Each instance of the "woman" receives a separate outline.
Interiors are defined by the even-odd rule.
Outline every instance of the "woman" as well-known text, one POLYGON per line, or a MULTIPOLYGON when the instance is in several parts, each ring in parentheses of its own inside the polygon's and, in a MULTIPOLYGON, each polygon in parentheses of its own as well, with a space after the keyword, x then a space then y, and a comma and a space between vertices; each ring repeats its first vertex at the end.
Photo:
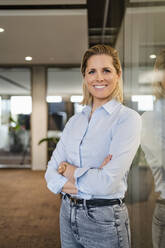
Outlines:
POLYGON ((156 100, 154 106, 154 110, 149 112, 145 112, 142 116, 143 128, 142 127, 141 144, 142 148, 145 154, 146 159, 148 163, 151 168, 154 179, 155 185, 155 191, 160 193, 160 195, 156 202, 156 204, 153 216, 152 227, 152 239, 154 248, 165 248, 165 49, 157 56, 154 68, 154 74, 155 80, 154 85, 154 93, 156 100))
POLYGON ((62 248, 105 248, 130 247, 130 233, 129 220, 126 206, 124 203, 124 195, 127 188, 127 175, 132 161, 139 145, 141 122, 140 116, 134 111, 122 105, 121 74, 121 67, 117 51, 113 48, 105 45, 96 45, 86 51, 82 60, 81 71, 84 79, 83 88, 84 97, 82 102, 86 107, 82 111, 71 118, 66 125, 61 138, 50 160, 46 174, 46 179, 48 187, 54 194, 62 192, 63 195, 60 213, 60 227, 62 248))

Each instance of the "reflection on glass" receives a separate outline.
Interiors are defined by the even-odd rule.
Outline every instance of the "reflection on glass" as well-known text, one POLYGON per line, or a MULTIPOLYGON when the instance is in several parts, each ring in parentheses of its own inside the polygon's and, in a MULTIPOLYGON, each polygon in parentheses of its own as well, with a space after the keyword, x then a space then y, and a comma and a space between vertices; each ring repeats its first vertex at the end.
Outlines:
POLYGON ((0 161, 0 167, 30 167, 30 116, 32 109, 31 93, 30 80, 30 70, 28 69, 13 68, 9 69, 5 68, 0 68, 0 94, 1 98, 0 105, 0 161))
MULTIPOLYGON (((79 112, 81 107, 78 103, 81 99, 82 89, 82 79, 79 66, 78 68, 49 68, 48 71, 47 95, 48 109, 48 138, 59 138, 66 123, 71 116, 75 113, 79 112)), ((48 149, 52 151, 54 149, 51 149, 52 144, 48 141, 48 149)))
MULTIPOLYGON (((155 112, 156 103, 153 94, 152 84, 155 74, 153 67, 155 63, 156 57, 165 47, 165 38, 164 25, 163 25, 165 18, 165 4, 160 5, 160 1, 156 1, 158 4, 149 4, 150 1, 136 1, 136 6, 129 1, 126 1, 130 3, 126 6, 125 13, 121 28, 117 39, 116 46, 120 52, 124 52, 121 57, 123 61, 124 91, 124 100, 125 104, 139 112, 142 115, 145 110, 148 114, 155 112), (133 96, 139 97, 136 100, 132 99, 133 96)), ((131 224, 132 248, 153 248, 152 235, 152 219, 155 207, 155 203, 158 196, 154 189, 156 189, 149 161, 145 159, 146 154, 143 153, 142 149, 139 149, 128 178, 128 193, 129 203, 127 200, 127 205, 129 209, 131 224)), ((156 130, 160 132, 160 129, 157 122, 149 121, 146 131, 148 131, 149 135, 148 142, 150 146, 152 144, 149 140, 156 130), (153 130, 149 127, 153 125, 153 130)), ((158 149, 158 141, 153 144, 158 149)))
POLYGON ((153 111, 145 112, 142 116, 143 124, 141 145, 146 157, 148 163, 152 171, 154 179, 155 187, 155 191, 159 193, 156 203, 155 210, 153 215, 152 226, 152 239, 154 248, 161 248, 165 247, 165 49, 157 56, 156 60, 154 69, 155 69, 153 89, 154 89, 154 94, 156 98, 153 111))
POLYGON ((53 103, 48 103, 48 130, 51 130, 62 131, 63 129, 67 119, 66 106, 65 102, 61 102, 59 103, 55 102, 53 103))

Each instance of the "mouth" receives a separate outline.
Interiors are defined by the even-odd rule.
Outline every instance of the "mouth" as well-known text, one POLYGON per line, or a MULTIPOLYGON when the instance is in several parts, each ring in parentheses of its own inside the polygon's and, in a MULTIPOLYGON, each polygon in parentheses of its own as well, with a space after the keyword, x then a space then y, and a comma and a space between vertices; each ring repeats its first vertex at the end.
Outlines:
POLYGON ((93 85, 94 88, 98 89, 102 89, 108 86, 106 85, 93 85))

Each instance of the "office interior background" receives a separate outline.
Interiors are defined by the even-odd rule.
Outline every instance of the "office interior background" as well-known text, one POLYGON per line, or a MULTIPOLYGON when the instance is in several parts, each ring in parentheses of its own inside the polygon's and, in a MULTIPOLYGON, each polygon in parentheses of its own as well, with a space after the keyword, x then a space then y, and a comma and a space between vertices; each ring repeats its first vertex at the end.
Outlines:
MULTIPOLYGON (((142 114, 146 111, 152 111, 155 99, 152 86, 153 80, 153 68, 156 57, 165 46, 165 34, 164 30, 165 16, 165 1, 157 0, 47 0, 0 0, 0 175, 5 180, 5 171, 11 179, 10 184, 12 188, 12 174, 17 181, 17 172, 26 174, 33 173, 40 173, 42 180, 53 144, 50 140, 39 143, 43 138, 59 138, 67 120, 74 114, 82 110, 80 103, 82 98, 82 77, 80 71, 81 58, 85 50, 90 46, 101 43, 113 46, 118 49, 123 71, 124 104, 142 114)), ((140 147, 133 162, 128 179, 127 203, 131 220, 132 248, 152 248, 151 226, 153 210, 157 195, 154 191, 153 175, 140 147)), ((10 236, 5 240, 0 237, 0 247, 4 248, 17 247, 36 247, 29 241, 28 236, 22 234, 22 240, 18 234, 17 246, 13 246, 12 238, 10 243, 10 236)), ((60 247, 57 238, 53 241, 54 235, 50 229, 52 243, 46 247, 60 247)), ((60 201, 54 195, 50 195, 50 205, 53 200, 60 201)), ((7 213, 4 209, 4 216, 4 224, 7 220, 7 213)), ((44 239, 37 247, 44 247, 44 239)), ((5 195, 6 185, 4 180, 3 189, 5 195)), ((7 203, 4 199, 3 206, 5 210, 7 203)), ((41 233, 37 232, 37 236, 40 241, 39 237, 41 233)), ((11 231, 10 226, 7 230, 11 231)), ((54 231, 56 226, 54 222, 54 231)), ((45 194, 49 194, 47 190, 45 194)))

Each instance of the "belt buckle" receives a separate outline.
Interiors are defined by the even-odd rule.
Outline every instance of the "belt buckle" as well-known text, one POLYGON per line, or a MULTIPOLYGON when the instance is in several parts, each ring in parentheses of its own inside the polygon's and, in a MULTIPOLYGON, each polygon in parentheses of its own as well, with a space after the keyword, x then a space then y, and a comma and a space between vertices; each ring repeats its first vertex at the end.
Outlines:
POLYGON ((77 199, 75 198, 73 198, 73 201, 75 205, 78 203, 77 199))

